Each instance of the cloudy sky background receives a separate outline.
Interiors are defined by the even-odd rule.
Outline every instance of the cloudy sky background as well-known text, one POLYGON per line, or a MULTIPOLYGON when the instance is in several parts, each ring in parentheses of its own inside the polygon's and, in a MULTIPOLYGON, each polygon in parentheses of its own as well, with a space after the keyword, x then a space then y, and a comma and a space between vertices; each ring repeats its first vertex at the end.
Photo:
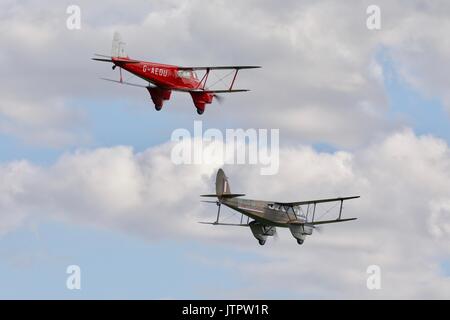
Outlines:
POLYGON ((98 3, 83 1, 74 2, 2 1, 0 5, 0 62, 2 66, 0 117, 0 298, 450 298, 450 130, 449 57, 450 2, 436 1, 284 1, 251 1, 231 3, 224 1, 141 1, 98 3), (170 135, 175 128, 193 129, 193 120, 202 119, 204 128, 280 128, 280 172, 273 176, 261 176, 259 166, 225 166, 233 191, 247 193, 249 197, 287 201, 358 194, 362 197, 345 205, 345 216, 358 216, 357 222, 327 226, 298 246, 287 230, 279 230, 279 239, 260 247, 248 229, 211 227, 197 224, 199 220, 214 219, 215 208, 199 202, 199 194, 212 191, 217 166, 174 166, 170 160, 170 135), (146 90, 101 82, 98 77, 119 77, 108 65, 89 61, 94 52, 109 54, 113 31, 121 31, 130 57, 183 65, 257 64, 264 68, 241 73, 237 85, 251 88, 252 92, 227 96, 225 102, 208 106, 204 115, 198 117, 188 94, 173 94, 160 113, 155 111, 146 90), (82 271, 82 291, 70 291, 65 287, 67 265, 78 264, 82 271), (381 30, 366 29, 366 7, 372 3, 381 6, 381 30), (81 30, 66 29, 66 8, 73 3, 81 7, 81 30), (368 290, 366 268, 371 265, 381 266, 382 290, 368 290))

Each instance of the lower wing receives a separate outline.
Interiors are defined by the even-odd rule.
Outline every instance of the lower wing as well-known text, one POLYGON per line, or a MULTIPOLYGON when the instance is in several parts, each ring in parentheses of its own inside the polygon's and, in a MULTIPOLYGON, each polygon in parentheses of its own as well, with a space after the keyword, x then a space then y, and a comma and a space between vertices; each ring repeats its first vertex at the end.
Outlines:
POLYGON ((175 88, 169 88, 174 91, 189 92, 209 93, 211 94, 222 93, 228 93, 243 92, 247 92, 251 90, 247 89, 243 89, 219 90, 212 90, 204 89, 206 90, 201 89, 175 88))
POLYGON ((308 222, 305 224, 316 225, 327 224, 334 223, 350 221, 358 219, 356 218, 345 218, 347 219, 342 219, 328 220, 316 221, 312 222, 308 222))

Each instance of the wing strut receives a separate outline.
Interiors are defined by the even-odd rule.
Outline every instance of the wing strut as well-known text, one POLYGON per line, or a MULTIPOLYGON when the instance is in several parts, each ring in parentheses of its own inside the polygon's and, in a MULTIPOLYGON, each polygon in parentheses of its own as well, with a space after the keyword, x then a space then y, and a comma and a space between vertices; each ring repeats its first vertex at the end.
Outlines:
POLYGON ((200 87, 201 86, 204 91, 206 87, 206 83, 209 75, 210 70, 208 67, 206 70, 206 73, 204 74, 197 87, 198 90, 200 87), (203 86, 202 84, 203 82, 203 86))
POLYGON ((248 227, 250 222, 250 218, 251 217, 247 216, 247 223, 243 223, 244 217, 243 213, 242 215, 241 213, 241 219, 239 224, 235 223, 222 223, 218 220, 220 220, 220 214, 221 202, 219 201, 201 201, 203 202, 212 203, 216 203, 217 207, 218 205, 218 210, 217 214, 216 221, 212 222, 204 222, 202 221, 198 223, 204 224, 217 225, 236 226, 243 226, 248 227))
POLYGON ((231 91, 233 87, 234 83, 238 73, 239 69, 236 69, 235 72, 234 76, 229 89, 231 91))

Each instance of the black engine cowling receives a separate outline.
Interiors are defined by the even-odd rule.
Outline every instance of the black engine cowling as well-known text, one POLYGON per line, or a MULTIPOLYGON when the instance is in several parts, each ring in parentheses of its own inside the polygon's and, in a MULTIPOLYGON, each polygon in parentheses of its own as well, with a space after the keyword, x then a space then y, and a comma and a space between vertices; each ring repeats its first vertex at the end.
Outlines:
POLYGON ((249 223, 250 228, 254 236, 257 240, 261 242, 265 242, 268 236, 274 236, 276 232, 276 227, 272 226, 268 226, 255 221, 253 221, 249 223))

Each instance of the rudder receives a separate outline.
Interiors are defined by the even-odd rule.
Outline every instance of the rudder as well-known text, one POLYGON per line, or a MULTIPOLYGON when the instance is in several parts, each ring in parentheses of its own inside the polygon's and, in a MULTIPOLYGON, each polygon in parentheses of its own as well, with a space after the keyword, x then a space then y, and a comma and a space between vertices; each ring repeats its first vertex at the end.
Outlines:
POLYGON ((118 32, 114 32, 112 43, 111 56, 114 57, 120 57, 124 58, 127 57, 127 56, 124 49, 125 44, 126 43, 122 41, 122 37, 121 36, 118 32))

